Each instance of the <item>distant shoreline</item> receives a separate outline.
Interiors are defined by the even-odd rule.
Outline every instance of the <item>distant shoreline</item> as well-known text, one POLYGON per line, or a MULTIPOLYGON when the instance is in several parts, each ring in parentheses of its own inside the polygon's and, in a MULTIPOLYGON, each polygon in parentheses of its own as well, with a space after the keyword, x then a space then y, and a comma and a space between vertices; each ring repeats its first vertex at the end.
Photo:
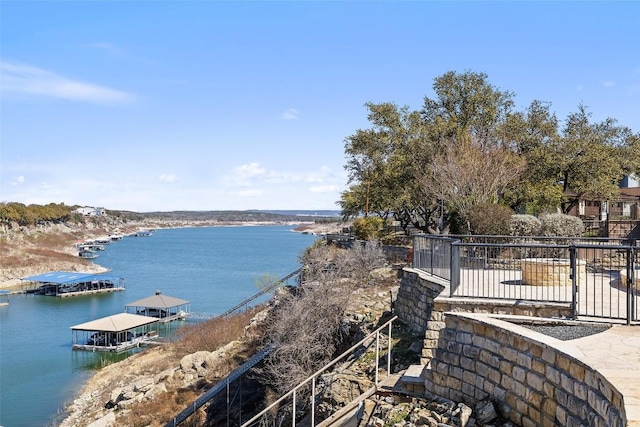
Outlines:
POLYGON ((47 228, 29 228, 23 227, 16 230, 4 229, 1 237, 5 251, 0 259, 0 289, 12 292, 21 292, 25 286, 21 278, 53 271, 72 271, 90 273, 101 273, 110 271, 97 263, 78 258, 74 244, 79 242, 103 238, 116 234, 127 236, 141 230, 181 228, 216 227, 291 226, 293 232, 320 235, 340 232, 345 225, 341 222, 317 223, 306 221, 252 221, 224 222, 205 220, 146 220, 139 222, 106 224, 101 228, 90 228, 77 225, 58 225, 47 228), (21 264, 16 260, 16 265, 11 265, 12 259, 22 259, 24 253, 30 251, 36 254, 21 264), (31 239, 32 234, 45 235, 51 238, 38 239, 35 244, 31 239))

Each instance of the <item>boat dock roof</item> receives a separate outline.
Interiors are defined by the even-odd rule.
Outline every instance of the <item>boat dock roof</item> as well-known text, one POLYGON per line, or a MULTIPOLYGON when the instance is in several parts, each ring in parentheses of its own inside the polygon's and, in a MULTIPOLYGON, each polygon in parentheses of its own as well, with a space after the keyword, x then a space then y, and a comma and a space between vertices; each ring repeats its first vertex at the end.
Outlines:
POLYGON ((39 287, 30 291, 26 291, 51 296, 64 297, 100 293, 106 293, 124 290, 124 279, 120 277, 103 274, 84 273, 60 271, 55 271, 38 275, 25 277, 21 279, 26 282, 39 283, 39 287))
POLYGON ((167 308, 171 308, 176 307, 190 303, 190 301, 162 294, 158 291, 156 294, 127 304, 126 303, 125 307, 144 307, 160 309, 167 308))
POLYGON ((63 284, 69 284, 86 282, 94 280, 113 280, 118 281, 122 278, 115 276, 110 276, 103 274, 72 272, 56 271, 46 273, 22 278, 21 280, 44 283, 63 284))
POLYGON ((112 332, 120 332, 125 331, 153 323, 158 322, 158 319, 151 317, 138 315, 130 313, 120 313, 70 327, 72 330, 85 331, 112 332))
POLYGON ((141 315, 150 316, 158 318, 160 322, 168 322, 174 320, 181 320, 187 317, 190 311, 190 301, 162 294, 159 290, 154 295, 144 298, 125 305, 125 312, 131 308, 135 308, 136 313, 141 315))

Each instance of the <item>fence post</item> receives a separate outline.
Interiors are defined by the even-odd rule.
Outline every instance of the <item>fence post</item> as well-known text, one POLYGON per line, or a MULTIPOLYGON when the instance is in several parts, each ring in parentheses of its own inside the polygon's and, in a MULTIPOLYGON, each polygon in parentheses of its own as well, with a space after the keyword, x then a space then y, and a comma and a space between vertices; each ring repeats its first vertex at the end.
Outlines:
POLYGON ((429 273, 433 275, 434 273, 434 267, 435 247, 435 240, 433 239, 429 239, 429 253, 430 257, 429 264, 429 273))
POLYGON ((633 299, 635 290, 632 285, 635 277, 634 264, 634 252, 632 247, 628 247, 627 250, 626 274, 627 278, 626 282, 627 306, 627 315, 626 324, 630 326, 632 318, 634 318, 634 314, 633 299))
POLYGON ((450 261, 450 296, 453 297, 456 290, 460 283, 460 248, 457 243, 460 241, 451 242, 450 261))
POLYGON ((577 295, 578 291, 577 286, 578 286, 577 275, 577 251, 575 242, 572 242, 569 248, 570 254, 571 283, 572 285, 572 315, 574 320, 577 319, 578 314, 577 299, 577 295))

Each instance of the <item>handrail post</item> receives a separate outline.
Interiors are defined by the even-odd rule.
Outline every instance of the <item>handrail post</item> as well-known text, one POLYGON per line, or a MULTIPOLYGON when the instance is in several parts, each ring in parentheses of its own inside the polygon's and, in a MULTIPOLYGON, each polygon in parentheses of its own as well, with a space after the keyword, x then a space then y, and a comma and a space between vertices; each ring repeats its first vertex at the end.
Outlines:
POLYGON ((379 367, 379 330, 376 334, 376 347, 375 358, 376 362, 375 371, 375 384, 376 388, 378 387, 379 377, 379 371, 378 373, 379 367))
POLYGON ((311 403, 311 427, 315 427, 315 393, 316 381, 316 377, 313 377, 312 382, 311 403))
POLYGON ((577 251, 576 247, 575 242, 572 242, 569 248, 570 254, 570 268, 571 272, 572 294, 572 317, 574 320, 577 319, 578 314, 577 299, 577 295, 578 291, 577 286, 577 251))
POLYGON ((295 417, 296 411, 296 389, 293 390, 292 400, 293 398, 292 407, 292 427, 295 427, 296 423, 295 417))
POLYGON ((388 342, 387 363, 387 376, 388 378, 391 374, 391 359, 392 339, 392 323, 389 323, 388 330, 388 342))

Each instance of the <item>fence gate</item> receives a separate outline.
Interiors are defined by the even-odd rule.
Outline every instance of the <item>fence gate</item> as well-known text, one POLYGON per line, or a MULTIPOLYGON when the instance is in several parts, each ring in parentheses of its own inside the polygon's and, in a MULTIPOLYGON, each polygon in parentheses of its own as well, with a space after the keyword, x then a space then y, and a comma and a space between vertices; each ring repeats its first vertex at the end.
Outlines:
POLYGON ((640 263, 638 259, 640 252, 638 247, 618 246, 577 245, 571 248, 572 276, 576 318, 599 318, 623 321, 628 324, 639 321, 638 288, 640 284, 639 274, 640 263))

